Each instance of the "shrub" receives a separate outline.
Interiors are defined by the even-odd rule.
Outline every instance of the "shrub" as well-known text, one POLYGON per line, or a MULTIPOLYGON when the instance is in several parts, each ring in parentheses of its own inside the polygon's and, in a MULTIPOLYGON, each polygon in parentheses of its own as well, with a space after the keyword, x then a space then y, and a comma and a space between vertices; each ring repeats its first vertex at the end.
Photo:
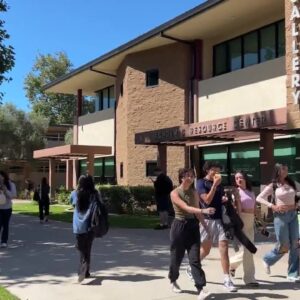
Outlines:
POLYGON ((64 186, 60 186, 56 192, 55 196, 55 200, 59 201, 58 202, 58 203, 63 204, 70 204, 70 192, 66 190, 64 186))

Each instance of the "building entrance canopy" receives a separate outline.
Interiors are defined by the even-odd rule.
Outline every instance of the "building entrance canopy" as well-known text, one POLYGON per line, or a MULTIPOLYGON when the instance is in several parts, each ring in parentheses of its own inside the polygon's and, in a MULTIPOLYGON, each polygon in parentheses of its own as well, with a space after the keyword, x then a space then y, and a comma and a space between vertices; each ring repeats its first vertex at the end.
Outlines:
POLYGON ((256 138, 260 132, 266 131, 280 134, 297 133, 300 129, 288 129, 287 124, 287 112, 286 108, 282 108, 272 110, 264 111, 225 118, 217 120, 188 124, 179 126, 138 133, 135 136, 135 143, 143 145, 156 145, 161 144, 177 146, 182 145, 182 146, 197 145, 220 142, 229 142, 237 140, 249 139, 256 138))
POLYGON ((33 156, 33 158, 38 159, 68 159, 83 158, 87 157, 91 155, 111 155, 112 153, 112 147, 108 146, 102 146, 80 145, 63 145, 65 146, 61 146, 43 149, 34 151, 33 156))

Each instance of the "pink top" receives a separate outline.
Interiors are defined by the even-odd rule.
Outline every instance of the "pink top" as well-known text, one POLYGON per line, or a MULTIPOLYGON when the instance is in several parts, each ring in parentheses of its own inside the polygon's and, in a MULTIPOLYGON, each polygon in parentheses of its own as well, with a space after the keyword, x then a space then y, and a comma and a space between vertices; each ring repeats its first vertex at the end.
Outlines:
POLYGON ((255 206, 255 194, 252 192, 246 189, 244 190, 240 188, 238 188, 240 197, 241 204, 241 208, 244 209, 253 209, 255 206))
MULTIPOLYGON (((286 184, 280 185, 282 184, 278 184, 276 189, 275 192, 275 204, 278 205, 295 205, 295 198, 296 192, 290 185, 286 184)), ((268 202, 268 197, 272 195, 273 195, 274 191, 273 188, 273 184, 269 184, 269 185, 265 187, 263 191, 258 195, 256 200, 260 203, 265 205, 270 206, 270 202, 268 202)))

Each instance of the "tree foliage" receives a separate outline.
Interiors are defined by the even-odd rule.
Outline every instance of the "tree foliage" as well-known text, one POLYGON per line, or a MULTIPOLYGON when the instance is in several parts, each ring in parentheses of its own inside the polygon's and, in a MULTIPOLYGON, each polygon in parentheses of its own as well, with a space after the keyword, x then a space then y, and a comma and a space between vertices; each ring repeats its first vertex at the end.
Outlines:
POLYGON ((66 145, 70 145, 73 144, 73 128, 70 128, 66 133, 64 139, 66 145))
POLYGON ((75 108, 76 98, 74 95, 70 95, 47 93, 43 90, 43 86, 70 72, 72 65, 66 54, 62 52, 59 52, 54 55, 46 54, 48 55, 38 55, 34 64, 31 72, 26 76, 24 85, 27 97, 31 103, 33 112, 43 116, 49 119, 51 125, 58 124, 73 124, 75 108))
POLYGON ((34 113, 25 113, 24 111, 17 109, 13 104, 5 104, 0 107, 0 134, 1 138, 0 149, 0 161, 11 160, 25 159, 29 160, 32 159, 33 151, 37 149, 44 148, 45 144, 45 133, 48 127, 48 120, 34 113))
MULTIPOLYGON (((1 19, 0 20, 0 87, 3 82, 7 81, 7 82, 11 80, 11 78, 6 76, 5 74, 13 68, 15 63, 14 60, 14 48, 10 45, 6 45, 5 41, 10 37, 6 30, 4 28, 5 21, 1 19)), ((0 0, 0 13, 2 12, 6 12, 9 8, 5 0, 0 0)), ((0 104, 3 97, 3 92, 0 91, 0 104)))

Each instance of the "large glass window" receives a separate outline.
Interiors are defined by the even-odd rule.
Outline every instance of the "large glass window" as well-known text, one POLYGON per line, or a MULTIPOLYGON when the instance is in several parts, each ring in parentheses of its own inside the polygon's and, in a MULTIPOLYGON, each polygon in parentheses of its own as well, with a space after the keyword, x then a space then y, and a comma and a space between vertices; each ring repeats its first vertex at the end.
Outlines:
POLYGON ((242 58, 241 39, 239 38, 237 39, 235 39, 229 42, 228 47, 229 45, 228 53, 229 51, 229 58, 230 70, 233 71, 241 68, 242 66, 242 58))
POLYGON ((285 55, 285 34, 284 21, 280 21, 270 25, 253 31, 228 41, 226 41, 218 45, 214 46, 214 60, 213 58, 214 64, 213 68, 214 70, 214 76, 220 75, 229 72, 243 68, 279 57, 285 55))
POLYGON ((95 102, 97 103, 96 107, 96 111, 109 109, 110 108, 115 108, 115 97, 114 86, 110 86, 110 87, 105 88, 96 92, 97 94, 97 99, 99 99, 95 102))
POLYGON ((257 64, 259 60, 258 59, 258 43, 257 32, 253 32, 248 34, 243 37, 244 53, 244 67, 251 66, 249 65, 257 64))
POLYGON ((276 27, 275 25, 271 25, 260 30, 260 61, 262 62, 270 60, 276 58, 276 27))
POLYGON ((214 48, 214 59, 215 57, 214 68, 215 68, 214 73, 217 75, 219 75, 227 72, 227 45, 225 44, 220 44, 214 48))
POLYGON ((278 40, 278 56, 284 56, 285 54, 285 23, 286 22, 282 21, 277 24, 278 40))

